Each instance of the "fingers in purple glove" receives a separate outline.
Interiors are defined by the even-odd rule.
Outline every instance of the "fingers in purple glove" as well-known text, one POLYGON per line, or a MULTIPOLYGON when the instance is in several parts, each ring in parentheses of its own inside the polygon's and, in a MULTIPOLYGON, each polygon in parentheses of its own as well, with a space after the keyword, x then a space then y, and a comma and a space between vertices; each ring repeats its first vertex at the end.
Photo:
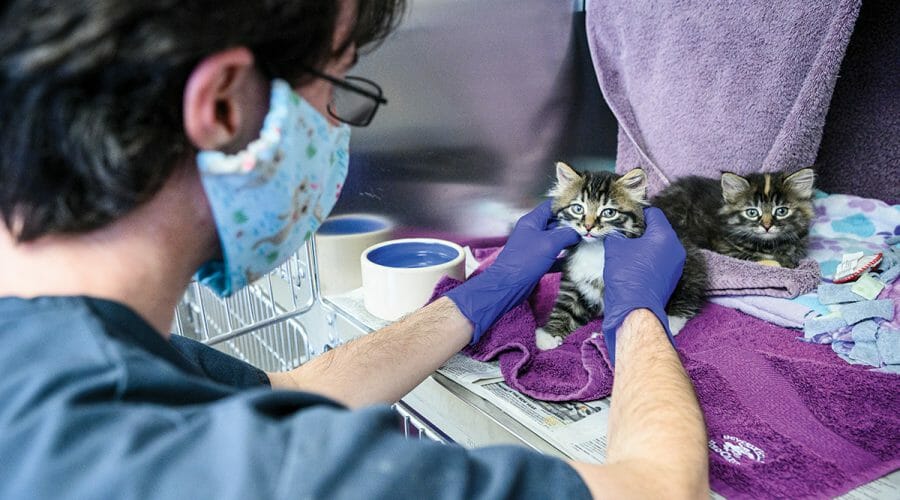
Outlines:
POLYGON ((643 234, 637 238, 628 238, 614 234, 607 237, 604 242, 605 249, 614 255, 620 252, 624 254, 630 254, 638 245, 642 246, 650 244, 658 245, 665 248, 667 252, 683 262, 686 255, 685 251, 676 233, 661 210, 654 207, 646 207, 644 211, 646 228, 643 234))
POLYGON ((648 234, 652 235, 659 234, 665 237, 669 236, 677 238, 675 234, 674 230, 662 211, 655 207, 644 208, 645 225, 646 225, 644 234, 648 234))
POLYGON ((662 211, 655 207, 649 207, 644 209, 646 225, 645 234, 650 233, 651 237, 658 238, 666 241, 672 252, 679 257, 682 262, 686 256, 686 252, 677 235, 662 211))
POLYGON ((542 230, 547 228, 547 226, 552 216, 551 205, 551 201, 547 200, 539 205, 529 212, 520 218, 516 225, 522 227, 542 230))
POLYGON ((657 316, 671 338, 665 307, 681 276, 686 254, 681 242, 662 212, 655 208, 644 208, 646 227, 644 234, 637 238, 605 238, 604 292, 605 313, 603 331, 610 349, 614 349, 616 330, 629 312, 639 308, 649 309, 657 316))
POLYGON ((520 218, 508 239, 507 243, 494 262, 485 271, 445 294, 474 325, 473 342, 477 342, 481 335, 498 318, 524 299, 555 262, 558 255, 565 248, 578 242, 581 238, 574 229, 562 226, 549 229, 548 225, 552 216, 550 201, 546 201, 520 218))
POLYGON ((549 231, 549 237, 553 240, 556 245, 563 247, 568 247, 577 244, 581 239, 581 237, 577 231, 570 227, 562 226, 561 227, 555 228, 549 231))
POLYGON ((653 207, 645 207, 643 210, 646 223, 649 229, 651 225, 655 227, 667 227, 671 229, 671 226, 664 214, 659 208, 653 207))

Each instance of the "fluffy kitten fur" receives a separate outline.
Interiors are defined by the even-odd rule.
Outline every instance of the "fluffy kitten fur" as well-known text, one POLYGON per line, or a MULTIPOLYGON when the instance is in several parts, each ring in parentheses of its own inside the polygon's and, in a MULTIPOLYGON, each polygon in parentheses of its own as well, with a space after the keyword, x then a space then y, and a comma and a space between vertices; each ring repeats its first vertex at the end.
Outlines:
MULTIPOLYGON (((559 294, 547 324, 536 332, 537 346, 543 350, 556 347, 572 332, 603 313, 603 271, 605 265, 603 239, 613 232, 620 232, 629 237, 639 237, 645 229, 643 207, 647 205, 646 195, 647 181, 644 171, 638 168, 621 176, 608 172, 580 172, 561 162, 556 167, 557 182, 550 192, 553 199, 552 209, 560 223, 574 228, 582 237, 582 241, 570 250, 565 258, 559 294)), ((670 328, 676 332, 684 322, 698 312, 705 299, 706 271, 702 255, 695 248, 686 246, 687 256, 683 274, 667 307, 667 313, 671 316, 670 328)))
POLYGON ((651 203, 661 209, 682 239, 694 245, 736 258, 754 261, 776 261, 780 266, 794 268, 806 254, 809 226, 814 214, 812 202, 814 174, 812 169, 806 168, 791 174, 783 172, 750 175, 742 177, 732 173, 723 173, 720 180, 692 176, 677 180, 652 199, 651 203))

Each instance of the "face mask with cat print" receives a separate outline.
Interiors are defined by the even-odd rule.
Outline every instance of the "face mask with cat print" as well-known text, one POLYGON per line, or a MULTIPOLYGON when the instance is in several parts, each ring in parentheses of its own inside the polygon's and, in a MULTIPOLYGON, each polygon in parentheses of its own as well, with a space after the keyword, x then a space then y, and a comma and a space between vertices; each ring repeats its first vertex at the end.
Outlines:
MULTIPOLYGON (((547 349, 558 346, 570 333, 603 313, 603 287, 604 255, 603 238, 616 231, 628 237, 639 237, 645 229, 643 209, 646 205, 647 178, 643 170, 636 168, 621 176, 610 172, 580 172, 561 162, 556 165, 557 182, 549 193, 553 198, 553 210, 559 223, 574 228, 582 237, 582 241, 568 252, 564 262, 559 294, 547 324, 535 332, 538 348, 547 349)), ((667 307, 671 330, 676 333, 688 318, 696 314, 703 303, 706 284, 705 264, 698 250, 686 247, 687 256, 682 277, 667 307)))
POLYGON ((284 80, 272 81, 269 110, 265 117, 260 137, 236 154, 227 154, 220 151, 202 151, 196 156, 202 182, 215 221, 222 255, 203 264, 196 274, 198 281, 220 296, 227 297, 268 273, 286 260, 313 234, 336 203, 347 173, 350 130, 346 124, 334 126, 284 80))

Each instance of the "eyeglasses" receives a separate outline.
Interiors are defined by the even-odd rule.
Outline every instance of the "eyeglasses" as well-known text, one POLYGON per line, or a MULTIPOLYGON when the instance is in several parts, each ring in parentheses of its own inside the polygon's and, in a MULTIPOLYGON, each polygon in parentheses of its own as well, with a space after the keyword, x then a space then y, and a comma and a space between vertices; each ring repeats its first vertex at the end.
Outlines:
POLYGON ((313 76, 324 79, 335 86, 332 99, 327 108, 330 115, 334 118, 351 126, 362 127, 368 126, 374 117, 380 105, 387 105, 387 99, 383 97, 383 92, 380 86, 372 81, 361 77, 351 76, 340 79, 312 69, 307 67, 306 71, 313 76))

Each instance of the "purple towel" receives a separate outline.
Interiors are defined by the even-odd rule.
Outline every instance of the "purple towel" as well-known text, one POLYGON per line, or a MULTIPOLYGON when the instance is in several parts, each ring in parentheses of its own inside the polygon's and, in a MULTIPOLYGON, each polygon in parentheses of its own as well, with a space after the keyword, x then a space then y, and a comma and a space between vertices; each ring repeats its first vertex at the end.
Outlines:
MULTIPOLYGON (((600 331, 600 320, 595 320, 572 334, 557 349, 540 352, 535 343, 536 324, 541 324, 547 320, 559 288, 560 273, 551 273, 544 277, 528 301, 519 305, 500 318, 485 334, 480 342, 464 351, 473 358, 484 361, 498 359, 501 371, 507 384, 526 395, 546 401, 596 400, 610 394, 612 386, 612 374, 610 370, 604 341, 601 337, 592 338, 592 333, 600 331)), ((452 278, 446 278, 436 285, 434 299, 460 283, 452 278)))
POLYGON ((820 269, 815 260, 805 258, 796 269, 767 266, 745 260, 741 260, 702 249, 708 268, 709 280, 707 293, 712 296, 756 295, 785 298, 793 298, 805 293, 814 291, 820 282, 820 269))
POLYGON ((676 178, 690 174, 717 177, 723 169, 741 174, 807 167, 815 162, 834 85, 859 11, 860 0, 827 0, 819 2, 723 2, 716 0, 685 2, 674 0, 609 0, 588 2, 587 27, 589 43, 601 90, 619 123, 617 170, 622 172, 640 165, 649 173, 651 195, 676 178))
MULTIPOLYGON (((796 341, 797 333, 711 303, 676 336, 676 344, 696 388, 705 416, 709 437, 712 489, 731 498, 786 497, 797 498, 835 496, 900 467, 900 376, 869 371, 840 361, 827 347, 796 341)), ((591 334, 600 331, 600 319, 571 334, 558 349, 538 351, 534 338, 534 327, 547 319, 559 287, 559 273, 546 275, 528 301, 503 316, 477 344, 464 352, 478 360, 498 359, 503 377, 510 386, 531 397, 553 401, 602 399, 610 394, 613 380, 602 338, 591 334)), ((437 285, 435 296, 460 284, 448 277, 437 285)))

